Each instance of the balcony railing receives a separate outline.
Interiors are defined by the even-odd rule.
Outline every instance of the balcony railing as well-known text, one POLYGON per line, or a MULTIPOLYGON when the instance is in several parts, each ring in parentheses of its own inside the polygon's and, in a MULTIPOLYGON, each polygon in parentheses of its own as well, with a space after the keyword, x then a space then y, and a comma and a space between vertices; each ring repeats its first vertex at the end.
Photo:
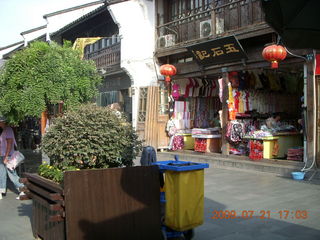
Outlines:
POLYGON ((262 10, 260 0, 222 0, 220 1, 214 1, 209 5, 205 11, 191 11, 186 14, 182 14, 178 19, 161 25, 157 27, 158 39, 157 47, 161 48, 174 46, 176 44, 182 43, 208 37, 212 36, 214 37, 218 37, 244 30, 252 27, 252 26, 264 23, 264 14, 262 10))
POLYGON ((85 59, 93 60, 96 64, 97 69, 103 71, 103 73, 106 73, 114 71, 120 70, 120 60, 121 60, 120 56, 121 42, 118 42, 110 46, 99 49, 96 50, 89 53, 85 54, 85 59))

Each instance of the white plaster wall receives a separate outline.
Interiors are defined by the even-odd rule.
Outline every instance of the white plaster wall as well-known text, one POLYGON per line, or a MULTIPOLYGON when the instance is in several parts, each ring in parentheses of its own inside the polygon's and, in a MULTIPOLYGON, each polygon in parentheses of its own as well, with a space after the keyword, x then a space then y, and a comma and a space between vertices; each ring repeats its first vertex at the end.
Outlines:
POLYGON ((23 44, 18 44, 16 45, 15 45, 9 48, 6 48, 2 50, 0 50, 0 59, 1 59, 4 57, 2 56, 10 52, 15 49, 21 45, 23 44))
POLYGON ((67 25, 83 16, 83 15, 87 14, 92 11, 103 5, 104 4, 100 4, 88 7, 87 7, 69 12, 68 12, 53 16, 47 18, 48 21, 47 26, 47 33, 51 34, 62 28, 67 25))
POLYGON ((45 27, 44 29, 42 29, 29 33, 23 35, 24 40, 26 44, 26 45, 31 41, 45 34, 47 30, 46 29, 45 27))
POLYGON ((154 28, 155 19, 154 18, 154 1, 146 0, 133 0, 124 2, 117 4, 111 5, 108 7, 112 17, 119 28, 119 34, 121 38, 121 67, 130 75, 135 94, 132 97, 132 103, 133 107, 132 111, 133 115, 133 126, 136 127, 137 121, 139 97, 139 87, 151 86, 157 84, 157 80, 153 55, 155 47, 154 28))

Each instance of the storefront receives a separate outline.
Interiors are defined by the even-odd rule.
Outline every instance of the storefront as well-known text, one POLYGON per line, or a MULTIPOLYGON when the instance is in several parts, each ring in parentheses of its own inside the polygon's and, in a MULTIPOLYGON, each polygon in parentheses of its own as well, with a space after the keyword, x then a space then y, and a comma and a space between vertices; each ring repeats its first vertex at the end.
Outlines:
MULTIPOLYGON (((261 53, 264 46, 258 39, 255 44, 243 42, 246 47, 247 61, 232 60, 225 64, 218 63, 202 66, 201 71, 191 73, 187 70, 186 64, 176 64, 177 68, 181 67, 180 73, 175 76, 171 82, 169 118, 166 129, 170 139, 169 149, 173 151, 180 150, 188 150, 200 152, 217 152, 229 155, 243 155, 255 161, 264 158, 297 161, 303 161, 307 142, 307 133, 306 118, 308 114, 304 107, 306 100, 314 97, 306 92, 312 88, 312 81, 307 81, 306 59, 289 56, 279 64, 279 68, 271 69, 270 64, 262 58, 261 53)), ((205 48, 201 53, 193 52, 204 59, 208 52, 205 48)))

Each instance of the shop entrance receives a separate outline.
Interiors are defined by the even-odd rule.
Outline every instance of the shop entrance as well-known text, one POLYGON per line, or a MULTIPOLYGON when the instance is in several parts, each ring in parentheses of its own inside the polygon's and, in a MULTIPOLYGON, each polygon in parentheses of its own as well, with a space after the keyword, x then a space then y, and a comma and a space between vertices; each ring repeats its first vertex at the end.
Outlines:
POLYGON ((230 84, 228 85, 229 95, 228 101, 229 119, 227 126, 226 137, 230 146, 229 153, 236 155, 244 155, 253 160, 266 159, 273 159, 299 161, 303 161, 303 135, 302 106, 304 93, 303 92, 303 68, 299 66, 295 67, 291 67, 274 70, 268 69, 257 69, 244 72, 232 72, 228 74, 230 84), (249 83, 249 86, 241 86, 241 81, 249 83), (244 78, 241 74, 245 74, 244 78))
POLYGON ((169 149, 174 150, 188 150, 200 152, 210 152, 221 153, 221 141, 226 139, 228 147, 227 154, 245 156, 253 160, 258 160, 263 158, 296 161, 303 161, 303 125, 302 108, 304 92, 303 64, 287 65, 283 64, 281 69, 254 69, 238 70, 226 73, 226 80, 218 75, 211 75, 172 80, 171 92, 172 105, 167 126, 168 133, 171 138, 169 149), (227 119, 222 121, 221 115, 224 99, 227 100, 227 119), (224 87, 223 80, 229 85, 224 87), (222 96, 223 92, 227 96, 222 96))

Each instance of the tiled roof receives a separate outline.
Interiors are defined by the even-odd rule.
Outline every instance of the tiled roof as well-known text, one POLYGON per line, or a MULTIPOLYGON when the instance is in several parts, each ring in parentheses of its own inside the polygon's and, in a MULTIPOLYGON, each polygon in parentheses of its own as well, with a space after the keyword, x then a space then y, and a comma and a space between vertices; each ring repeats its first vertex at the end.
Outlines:
POLYGON ((67 31, 76 25, 79 24, 84 21, 91 17, 92 17, 106 10, 107 10, 107 5, 102 5, 104 6, 99 7, 96 9, 82 16, 76 20, 67 25, 62 28, 51 34, 49 35, 53 36, 61 34, 67 31))

